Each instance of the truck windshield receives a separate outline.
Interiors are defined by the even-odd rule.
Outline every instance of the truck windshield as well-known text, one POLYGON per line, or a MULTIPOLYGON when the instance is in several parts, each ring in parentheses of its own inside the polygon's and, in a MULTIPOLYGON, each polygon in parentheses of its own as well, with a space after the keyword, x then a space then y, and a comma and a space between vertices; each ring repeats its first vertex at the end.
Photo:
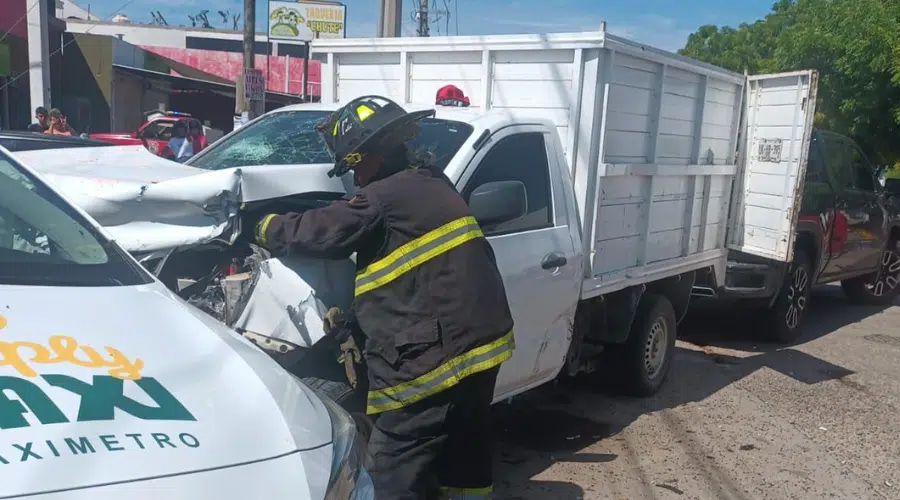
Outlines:
MULTIPOLYGON (((286 111, 271 114, 241 129, 236 133, 209 146, 206 151, 187 162, 190 166, 211 170, 260 165, 287 165, 332 163, 333 159, 315 129, 315 124, 328 115, 330 111, 286 111)), ((462 122, 438 119, 425 119, 420 122, 422 132, 407 143, 411 150, 428 152, 432 155, 435 166, 443 170, 473 131, 471 126, 462 122)))
POLYGON ((39 180, 15 163, 4 151, 0 151, 0 285, 79 286, 119 286, 151 283, 151 279, 113 243, 107 239, 81 215, 39 180))

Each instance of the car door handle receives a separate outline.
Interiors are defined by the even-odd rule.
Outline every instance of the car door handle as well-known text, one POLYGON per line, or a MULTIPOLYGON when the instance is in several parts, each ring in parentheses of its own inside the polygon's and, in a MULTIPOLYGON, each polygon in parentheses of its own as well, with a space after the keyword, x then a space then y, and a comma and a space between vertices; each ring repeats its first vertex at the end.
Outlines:
POLYGON ((552 269, 561 267, 567 265, 567 259, 563 254, 559 253, 552 253, 545 255, 541 262, 541 267, 544 269, 552 269))

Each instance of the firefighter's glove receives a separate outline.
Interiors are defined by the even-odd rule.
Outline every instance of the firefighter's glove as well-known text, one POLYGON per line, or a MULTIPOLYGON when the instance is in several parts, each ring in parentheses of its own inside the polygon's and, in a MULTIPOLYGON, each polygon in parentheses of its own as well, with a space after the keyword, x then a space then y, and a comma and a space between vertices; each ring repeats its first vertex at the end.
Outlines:
POLYGON ((346 316, 340 308, 336 307, 331 307, 326 313, 323 318, 323 324, 326 335, 332 336, 337 333, 337 330, 343 327, 346 323, 346 316))
POLYGON ((362 355, 355 341, 354 337, 350 334, 344 342, 340 344, 341 356, 348 382, 352 389, 357 388, 358 378, 356 371, 356 366, 360 364, 362 359, 362 355))
POLYGON ((248 242, 253 243, 264 248, 269 249, 270 245, 266 238, 266 233, 270 223, 279 214, 268 214, 260 218, 246 216, 242 218, 241 230, 241 234, 239 239, 248 242))

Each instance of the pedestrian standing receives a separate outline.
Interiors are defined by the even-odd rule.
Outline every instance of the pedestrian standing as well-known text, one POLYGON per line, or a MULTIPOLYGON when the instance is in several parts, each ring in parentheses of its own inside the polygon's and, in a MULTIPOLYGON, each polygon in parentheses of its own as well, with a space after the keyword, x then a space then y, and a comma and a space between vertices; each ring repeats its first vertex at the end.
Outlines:
POLYGON ((65 135, 69 136, 73 135, 73 130, 68 125, 65 117, 59 109, 54 108, 49 111, 50 124, 48 129, 43 133, 53 135, 65 135))
POLYGON ((187 123, 183 120, 179 120, 173 125, 172 136, 166 146, 174 157, 174 160, 182 163, 194 155, 193 142, 187 123))
POLYGON ((35 113, 36 123, 33 123, 28 126, 27 130, 33 132, 38 132, 42 133, 46 131, 49 127, 49 114, 46 108, 42 106, 40 106, 35 109, 35 113))

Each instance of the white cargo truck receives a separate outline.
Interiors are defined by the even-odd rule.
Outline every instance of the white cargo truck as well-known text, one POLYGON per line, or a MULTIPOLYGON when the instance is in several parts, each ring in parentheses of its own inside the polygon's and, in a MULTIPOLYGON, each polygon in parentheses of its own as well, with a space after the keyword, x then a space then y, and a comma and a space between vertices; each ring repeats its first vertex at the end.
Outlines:
MULTIPOLYGON (((166 170, 162 183, 127 183, 117 187, 74 180, 62 167, 48 173, 64 190, 68 185, 118 240, 133 252, 144 254, 164 282, 197 277, 209 268, 210 253, 227 255, 234 250, 217 240, 235 241, 237 211, 222 210, 239 203, 243 212, 298 211, 353 192, 350 178, 328 179, 331 159, 313 128, 320 118, 356 96, 378 94, 395 100, 408 110, 436 108, 436 115, 421 122, 422 133, 408 145, 433 152, 435 162, 465 197, 497 255, 515 322, 516 353, 501 369, 495 395, 499 401, 557 378, 609 367, 629 394, 648 395, 657 391, 669 372, 674 354, 676 324, 687 310, 696 272, 711 269, 716 279, 722 279, 729 247, 789 262, 814 108, 815 72, 748 77, 599 32, 573 34, 427 38, 318 40, 312 43, 313 56, 323 61, 321 102, 290 106, 270 112, 230 134, 187 162, 188 166, 217 172, 197 173, 166 170), (449 84, 459 87, 471 101, 468 108, 434 106, 436 90, 449 84), (172 217, 161 226, 159 205, 147 214, 133 200, 137 197, 172 203, 172 217), (110 209, 110 199, 120 200, 131 216, 110 209), (188 206, 207 218, 187 217, 188 206)), ((353 265, 261 256, 250 270, 253 284, 230 302, 250 304, 227 322, 275 352, 315 352, 322 336, 321 321, 309 320, 333 305, 347 307, 351 293, 334 293, 334 287, 353 284, 323 280, 322 268, 353 265)), ((324 377, 310 354, 288 362, 288 367, 349 406, 359 403, 340 376, 324 377)), ((93 157, 91 175, 106 181, 124 167, 99 165, 93 157)), ((216 290, 230 270, 207 281, 216 290)))

